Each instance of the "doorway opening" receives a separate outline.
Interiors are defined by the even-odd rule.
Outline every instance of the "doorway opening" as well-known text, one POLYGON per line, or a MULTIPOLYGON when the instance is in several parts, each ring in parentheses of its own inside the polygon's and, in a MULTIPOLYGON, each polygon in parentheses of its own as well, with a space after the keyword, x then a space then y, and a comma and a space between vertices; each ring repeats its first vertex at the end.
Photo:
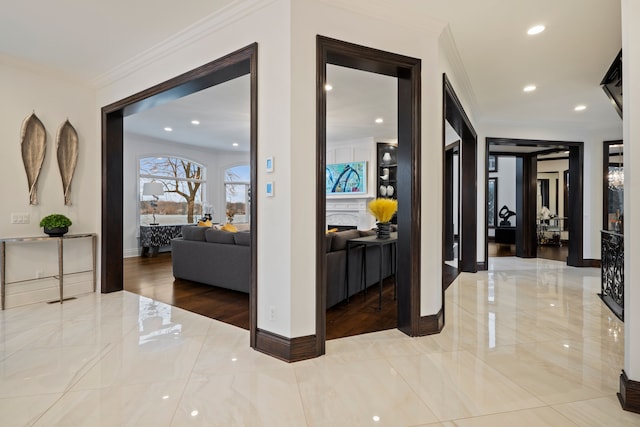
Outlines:
POLYGON ((487 138, 486 151, 487 220, 485 226, 485 249, 486 259, 496 256, 515 256, 525 258, 541 257, 565 261, 571 266, 584 266, 583 251, 583 142, 487 138))
POLYGON ((327 279, 327 196, 326 192, 327 166, 327 83, 327 64, 394 77, 397 79, 398 132, 397 157, 397 197, 398 203, 397 224, 398 228, 397 249, 397 328, 411 336, 421 335, 430 325, 420 319, 420 194, 419 190, 420 176, 420 80, 421 60, 332 39, 317 35, 317 77, 316 81, 317 121, 317 179, 316 192, 317 196, 316 239, 316 354, 324 354, 326 337, 327 279))
POLYGON ((443 156, 443 225, 442 248, 443 258, 442 262, 443 292, 455 279, 460 272, 477 272, 479 267, 477 260, 477 135, 457 96, 453 87, 444 73, 443 75, 443 156), (452 258, 452 253, 454 246, 457 253, 457 268, 453 266, 448 258, 452 258), (457 167, 457 177, 453 174, 457 167), (457 166, 454 161, 457 156, 457 166))
MULTIPOLYGON (((132 115, 235 79, 248 74, 250 83, 249 163, 251 171, 250 182, 252 188, 256 188, 257 152, 257 43, 248 46, 198 68, 102 108, 102 179, 101 292, 106 293, 122 290, 124 286, 123 269, 123 183, 124 179, 123 160, 124 118, 132 115)), ((249 314, 250 346, 255 347, 257 307, 257 200, 250 204, 251 231, 249 241, 251 263, 249 301, 249 314)))

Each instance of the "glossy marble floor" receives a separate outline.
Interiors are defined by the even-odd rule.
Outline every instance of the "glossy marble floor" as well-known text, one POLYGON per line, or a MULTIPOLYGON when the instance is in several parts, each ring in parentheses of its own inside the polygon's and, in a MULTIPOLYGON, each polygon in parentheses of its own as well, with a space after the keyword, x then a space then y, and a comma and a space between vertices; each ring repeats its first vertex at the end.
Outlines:
POLYGON ((615 395, 623 359, 623 326, 598 299, 599 269, 574 269, 555 261, 494 258, 488 272, 461 275, 446 291, 446 327, 440 335, 411 339, 394 330, 329 341, 326 356, 289 365, 249 349, 247 331, 126 292, 87 295, 61 305, 38 304, 0 312, 0 426, 14 426, 379 426, 640 426, 640 415, 622 411, 615 395))

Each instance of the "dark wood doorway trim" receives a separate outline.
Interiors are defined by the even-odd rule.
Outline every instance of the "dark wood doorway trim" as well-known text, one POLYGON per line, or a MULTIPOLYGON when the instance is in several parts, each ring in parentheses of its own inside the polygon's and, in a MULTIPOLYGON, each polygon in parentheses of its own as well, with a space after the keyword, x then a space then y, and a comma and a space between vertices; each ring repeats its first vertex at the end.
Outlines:
MULTIPOLYGON (((588 267, 593 265, 592 261, 585 261, 583 253, 583 213, 584 209, 583 202, 584 183, 583 179, 584 149, 584 142, 566 141, 536 140, 487 137, 485 147, 485 159, 488 159, 491 145, 497 145, 527 147, 535 147, 536 155, 560 150, 569 150, 569 178, 570 188, 568 202, 568 212, 572 213, 572 218, 568 221, 569 243, 567 265, 578 267, 588 267)), ((536 188, 538 177, 528 172, 528 178, 523 178, 521 189, 527 188, 529 194, 533 194, 534 200, 536 196, 531 187, 536 188)), ((536 204, 533 202, 524 204, 530 222, 535 223, 536 211, 536 204)), ((521 238, 527 239, 528 245, 535 245, 536 233, 525 231, 521 238)), ((516 154, 505 150, 501 152, 494 152, 490 154, 523 158, 525 154, 516 154)), ((485 263, 488 263, 488 226, 485 220, 485 263)), ((520 228, 519 215, 516 222, 516 227, 520 228)), ((485 179, 485 187, 488 183, 488 179, 485 179)), ((485 213, 487 208, 485 204, 485 213)))
POLYGON ((456 258, 453 247, 455 242, 456 235, 454 229, 454 214, 457 218, 458 228, 460 225, 460 157, 459 153, 460 147, 460 140, 445 146, 443 161, 443 219, 444 223, 443 228, 443 255, 444 259, 443 263, 442 284, 444 292, 452 282, 456 279, 460 272, 459 254, 456 258), (458 188, 454 189, 454 164, 457 164, 457 176, 458 188), (450 266, 445 262, 454 259, 458 260, 457 267, 450 266), (457 210, 454 210, 454 194, 456 199, 457 210), (455 160, 457 155, 457 162, 455 160))
MULTIPOLYGON (((123 290, 123 128, 124 117, 250 73, 250 148, 251 186, 254 192, 258 192, 257 179, 257 62, 258 45, 254 43, 214 61, 102 108, 102 176, 101 259, 101 292, 106 293, 123 290)), ((251 346, 255 347, 257 304, 257 220, 258 205, 255 196, 250 206, 252 222, 251 245, 251 272, 250 317, 251 346)))
POLYGON ((326 95, 324 87, 326 80, 326 65, 330 64, 397 77, 398 83, 398 187, 405 191, 398 191, 399 208, 397 217, 399 233, 398 250, 398 291, 397 295, 398 313, 398 328, 410 336, 424 335, 429 322, 420 318, 420 176, 421 60, 345 42, 317 35, 316 110, 317 136, 316 237, 316 352, 324 355, 326 332, 326 245, 325 232, 326 212, 325 175, 326 161, 326 95))
MULTIPOLYGON (((478 271, 477 254, 477 134, 464 110, 460 101, 446 75, 443 73, 443 140, 445 136, 445 121, 449 123, 461 139, 460 146, 460 184, 459 205, 460 217, 459 228, 461 232, 459 239, 459 271, 474 273, 478 271)), ((444 247, 442 265, 444 266, 444 247)))

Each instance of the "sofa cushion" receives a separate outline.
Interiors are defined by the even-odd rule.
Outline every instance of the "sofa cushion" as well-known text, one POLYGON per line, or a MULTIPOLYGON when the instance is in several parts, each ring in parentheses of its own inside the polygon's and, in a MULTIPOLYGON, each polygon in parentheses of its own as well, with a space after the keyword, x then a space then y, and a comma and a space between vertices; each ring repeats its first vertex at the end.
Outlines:
POLYGON ((250 246, 251 242, 251 236, 250 232, 238 232, 236 233, 232 233, 233 238, 236 245, 249 246, 250 246))
POLYGON ((348 230, 340 232, 330 233, 333 234, 333 238, 331 246, 332 246, 332 251, 345 250, 347 241, 348 240, 360 237, 360 232, 356 229, 351 229, 353 230, 348 230))
POLYGON ((206 229, 205 236, 207 242, 214 243, 233 244, 235 243, 234 238, 235 233, 231 233, 226 231, 211 229, 206 229))
POLYGON ((182 235, 184 240, 205 241, 205 232, 209 229, 206 227, 199 227, 195 225, 184 225, 182 228, 182 235))
POLYGON ((326 250, 327 253, 331 251, 332 249, 332 243, 335 232, 330 232, 332 233, 327 233, 325 238, 326 250))

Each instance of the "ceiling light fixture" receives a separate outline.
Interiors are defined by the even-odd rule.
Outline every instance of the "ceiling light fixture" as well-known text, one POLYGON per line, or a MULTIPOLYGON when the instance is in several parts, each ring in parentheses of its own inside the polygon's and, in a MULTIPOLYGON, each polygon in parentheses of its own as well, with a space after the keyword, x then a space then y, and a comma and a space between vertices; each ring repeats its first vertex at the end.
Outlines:
POLYGON ((379 124, 383 123, 383 118, 376 118, 375 121, 375 123, 379 124))
POLYGON ((168 132, 172 132, 174 130, 170 127, 166 127, 165 126, 164 131, 168 132))
POLYGON ((538 88, 534 85, 527 85, 529 86, 525 86, 523 89, 524 92, 531 92, 536 90, 538 88))
POLYGON ((535 35, 540 33, 544 31, 547 28, 543 25, 536 25, 528 29, 527 34, 530 35, 535 35))
POLYGON ((327 83, 324 87, 326 91, 330 91, 334 88, 333 87, 332 85, 327 83))
POLYGON ((232 145, 235 147, 238 147, 239 145, 239 144, 234 142, 232 145))
POLYGON ((199 125, 200 123, 200 121, 198 120, 193 120, 192 119, 191 124, 195 125, 199 125))
POLYGON ((579 105, 574 108, 575 111, 584 111, 587 107, 584 105, 579 105))

